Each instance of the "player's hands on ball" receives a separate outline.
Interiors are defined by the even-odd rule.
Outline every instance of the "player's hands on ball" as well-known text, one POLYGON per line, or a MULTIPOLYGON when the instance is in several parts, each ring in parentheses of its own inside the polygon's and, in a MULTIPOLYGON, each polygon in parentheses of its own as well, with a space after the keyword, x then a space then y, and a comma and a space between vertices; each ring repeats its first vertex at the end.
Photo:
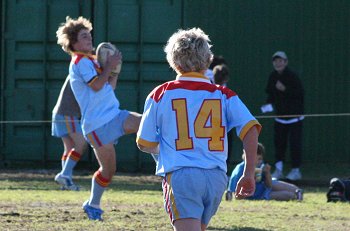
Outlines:
POLYGON ((245 198, 253 195, 255 191, 255 183, 254 176, 245 176, 243 175, 239 180, 236 187, 235 194, 235 198, 238 199, 243 199, 245 198))
POLYGON ((102 68, 107 68, 111 70, 109 76, 110 77, 118 77, 119 74, 121 70, 122 64, 122 53, 112 44, 108 42, 103 42, 98 45, 96 52, 97 59, 102 68))
POLYGON ((111 67, 113 70, 118 64, 122 63, 122 53, 120 51, 116 51, 113 55, 109 55, 107 58, 106 65, 111 67))

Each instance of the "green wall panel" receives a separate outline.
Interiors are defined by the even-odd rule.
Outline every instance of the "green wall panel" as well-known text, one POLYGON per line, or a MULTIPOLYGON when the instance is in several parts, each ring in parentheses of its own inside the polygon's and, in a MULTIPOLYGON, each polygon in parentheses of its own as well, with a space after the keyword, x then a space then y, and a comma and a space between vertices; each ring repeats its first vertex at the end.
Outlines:
MULTIPOLYGON (((60 23, 64 21, 66 16, 77 17, 81 15, 91 20, 94 27, 93 33, 95 46, 104 40, 116 44, 123 54, 123 65, 116 93, 123 109, 142 112, 144 100, 151 89, 164 80, 169 80, 174 77, 174 73, 169 69, 164 58, 163 47, 168 36, 182 24, 182 1, 165 1, 161 0, 145 1, 122 0, 114 1, 103 0, 99 1, 71 1, 67 0, 61 1, 48 0, 44 1, 14 1, 4 0, 3 5, 8 13, 6 17, 5 28, 7 35, 3 37, 7 47, 6 54, 8 58, 5 64, 6 76, 15 76, 11 78, 2 78, 5 82, 4 86, 6 90, 5 99, 2 105, 6 109, 0 113, 6 120, 21 121, 17 123, 10 123, 5 125, 1 132, 4 137, 4 147, 1 151, 2 159, 9 161, 16 161, 37 160, 45 162, 50 161, 59 161, 63 148, 60 140, 51 136, 51 112, 56 102, 61 87, 68 72, 69 58, 56 43, 56 30, 60 23), (144 94, 144 82, 149 82, 148 92, 144 94), (20 17, 14 13, 19 10, 24 13, 20 17), (21 105, 18 107, 11 107, 12 104, 21 105), (12 145, 21 142, 20 146, 12 145)), ((118 168, 125 170, 132 171, 149 168, 153 163, 152 157, 139 152, 135 144, 135 135, 129 135, 122 138, 116 147, 118 155, 118 168)), ((90 160, 84 156, 83 161, 90 160)))
MULTIPOLYGON (((201 8, 195 7, 200 1, 185 1, 185 23, 187 27, 198 26, 204 29, 209 35, 214 45, 213 49, 215 53, 225 56, 231 71, 229 86, 236 91, 256 116, 261 116, 260 107, 265 101, 266 97, 264 90, 269 74, 272 70, 271 55, 277 50, 283 50, 287 52, 290 67, 299 74, 303 82, 305 90, 305 104, 306 114, 315 115, 323 113, 322 117, 311 116, 305 118, 304 141, 304 161, 312 163, 316 161, 325 162, 350 161, 350 152, 343 143, 349 143, 350 127, 350 116, 326 116, 326 114, 350 113, 350 78, 350 28, 350 1, 344 0, 329 1, 325 0, 244 0, 222 1, 209 0, 201 3, 201 8)), ((266 144, 270 161, 274 160, 272 136, 273 124, 272 119, 259 119, 263 126, 260 140, 266 144)), ((240 144, 234 147, 235 161, 240 160, 240 144)))
MULTIPOLYGON (((272 69, 271 56, 276 50, 285 50, 289 58, 290 67, 299 73, 305 88, 306 114, 350 113, 350 29, 350 1, 346 0, 214 0, 103 0, 99 1, 87 0, 20 0, 16 1, 2 0, 3 15, 1 41, 1 120, 6 121, 44 121, 25 123, 1 123, 1 146, 0 160, 21 160, 58 161, 62 151, 61 141, 50 136, 51 113, 67 73, 70 59, 56 43, 56 31, 59 24, 64 21, 67 15, 75 18, 81 15, 92 20, 95 47, 102 41, 109 41, 117 45, 123 54, 123 65, 116 93, 121 103, 121 108, 141 112, 145 98, 156 85, 174 78, 175 74, 169 67, 165 59, 163 48, 169 36, 179 28, 201 27, 209 35, 213 44, 213 53, 225 56, 231 72, 229 87, 235 90, 264 126, 260 138, 268 148, 268 160, 273 161, 273 149, 272 138, 273 120, 269 118, 261 118, 260 107, 265 101, 266 96, 264 90, 268 76, 272 69)), ((323 162, 350 161, 350 153, 346 146, 350 132, 350 116, 310 116, 305 118, 304 143, 304 162, 323 162)), ((133 171, 153 168, 154 164, 152 158, 138 151, 135 144, 135 135, 130 135, 122 138, 117 146, 117 153, 118 168, 133 171)), ((232 162, 240 160, 242 149, 239 139, 234 138, 232 162)))
POLYGON ((15 121, 15 123, 6 123, 1 126, 1 136, 2 140, 1 157, 7 161, 17 161, 38 160, 44 163, 51 158, 51 153, 56 153, 52 160, 59 160, 62 152, 62 143, 50 136, 51 122, 51 112, 57 99, 60 88, 67 74, 69 62, 69 57, 63 53, 61 49, 56 43, 56 31, 59 23, 65 20, 66 15, 77 16, 91 12, 91 1, 70 1, 31 0, 23 1, 2 1, 2 10, 7 14, 3 17, 1 38, 5 45, 3 50, 5 59, 2 59, 1 82, 5 93, 2 93, 1 118, 6 121, 15 121))

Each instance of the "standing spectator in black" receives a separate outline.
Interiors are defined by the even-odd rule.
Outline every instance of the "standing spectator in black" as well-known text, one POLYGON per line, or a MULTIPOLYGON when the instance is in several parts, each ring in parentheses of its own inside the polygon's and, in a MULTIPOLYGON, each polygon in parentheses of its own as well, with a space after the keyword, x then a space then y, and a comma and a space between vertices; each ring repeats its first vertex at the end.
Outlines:
POLYGON ((285 178, 293 181, 301 179, 302 177, 300 170, 302 150, 302 124, 304 109, 304 90, 301 82, 299 78, 288 66, 288 59, 286 53, 282 51, 278 51, 272 55, 272 62, 274 70, 270 75, 266 89, 266 92, 268 96, 266 104, 261 107, 262 112, 275 111, 277 118, 275 118, 274 129, 275 161, 275 170, 271 177, 278 179, 283 178, 283 163, 285 159, 286 150, 289 143, 290 152, 292 163, 292 169, 285 178))

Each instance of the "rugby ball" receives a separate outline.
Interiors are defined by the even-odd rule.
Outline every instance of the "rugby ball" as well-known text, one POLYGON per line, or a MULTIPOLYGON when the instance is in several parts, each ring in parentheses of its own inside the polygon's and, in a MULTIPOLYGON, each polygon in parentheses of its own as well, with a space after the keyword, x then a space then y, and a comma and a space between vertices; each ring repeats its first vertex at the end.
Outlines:
MULTIPOLYGON (((104 68, 106 64, 108 56, 113 55, 117 52, 119 52, 119 50, 111 43, 107 42, 103 42, 99 44, 96 50, 96 53, 97 59, 102 68, 104 68)), ((119 64, 113 69, 112 70, 110 74, 111 76, 115 77, 120 73, 122 65, 122 59, 119 64)))

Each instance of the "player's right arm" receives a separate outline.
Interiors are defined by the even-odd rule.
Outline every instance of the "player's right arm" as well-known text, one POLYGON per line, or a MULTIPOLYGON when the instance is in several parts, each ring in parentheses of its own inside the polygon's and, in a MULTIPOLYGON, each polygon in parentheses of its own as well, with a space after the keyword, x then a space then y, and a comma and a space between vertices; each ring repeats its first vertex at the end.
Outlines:
POLYGON ((98 90, 102 89, 105 84, 105 83, 109 81, 110 74, 113 69, 121 62, 121 54, 120 52, 116 52, 115 54, 108 57, 107 60, 106 65, 103 69, 102 73, 98 76, 94 76, 96 77, 90 82, 89 81, 89 86, 95 91, 100 91, 98 90))

